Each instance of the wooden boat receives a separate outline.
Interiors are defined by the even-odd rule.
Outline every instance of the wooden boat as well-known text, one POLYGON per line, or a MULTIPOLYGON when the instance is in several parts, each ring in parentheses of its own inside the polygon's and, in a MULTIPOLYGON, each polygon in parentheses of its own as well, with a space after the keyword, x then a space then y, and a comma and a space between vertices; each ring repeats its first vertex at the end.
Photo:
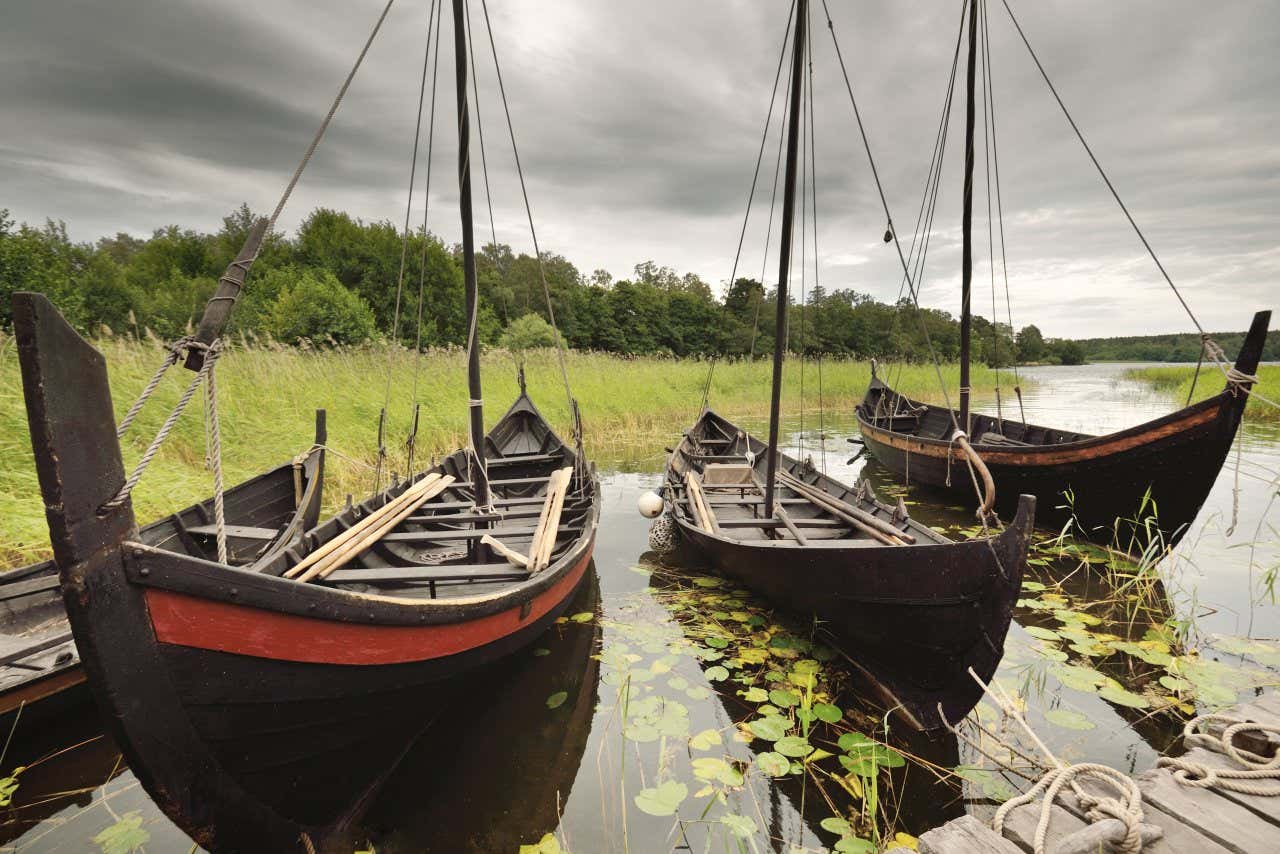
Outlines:
MULTIPOLYGON (((89 684, 131 768, 157 805, 208 851, 287 851, 322 846, 351 822, 437 712, 443 681, 522 648, 567 608, 589 567, 598 521, 598 483, 583 455, 575 404, 575 448, 559 439, 523 391, 495 427, 485 435, 477 333, 478 295, 472 214, 465 3, 454 0, 460 204, 468 338, 469 446, 314 528, 271 559, 247 568, 154 548, 138 539, 116 439, 104 360, 39 294, 14 294, 14 321, 35 458, 67 611, 89 684)), ((269 222, 262 220, 209 301, 186 367, 207 372, 211 347, 218 341, 269 222)))
MULTIPOLYGON (((0 730, 9 726, 20 707, 25 723, 88 699, 78 654, 62 601, 57 565, 51 560, 7 571, 0 579, 0 712, 0 730)), ((225 495, 229 556, 234 565, 249 565, 268 559, 318 522, 323 484, 324 412, 317 412, 316 444, 307 454, 227 490, 225 495)), ((141 527, 137 536, 151 547, 208 560, 215 556, 212 498, 141 527)))
POLYGON ((983 693, 968 671, 971 667, 985 682, 994 674, 1019 592, 1035 507, 1034 498, 1024 497, 1010 526, 992 538, 956 543, 871 496, 870 492, 851 489, 784 454, 780 454, 775 513, 763 513, 766 446, 714 412, 708 410, 687 433, 668 462, 664 485, 671 511, 683 537, 725 573, 798 615, 814 615, 881 693, 880 700, 918 729, 934 729, 963 718, 983 693), (695 510, 689 482, 700 495, 700 508, 695 510), (756 460, 753 466, 741 462, 749 450, 756 460), (701 507, 710 512, 704 524, 701 507))
POLYGON ((1267 334, 1270 311, 1257 312, 1221 394, 1155 420, 1099 437, 970 412, 970 357, 972 256, 972 201, 975 110, 975 65, 978 59, 979 3, 969 2, 966 145, 962 224, 959 409, 955 411, 906 398, 874 375, 856 414, 865 446, 876 459, 909 481, 948 491, 950 499, 975 500, 966 464, 953 440, 961 431, 985 462, 1003 500, 996 508, 1009 513, 1016 495, 1025 493, 1037 496, 1042 519, 1060 530, 1074 518, 1078 532, 1091 539, 1134 552, 1173 547, 1184 535, 1211 490, 1238 429, 1267 334))
POLYGON ((1025 564, 1027 541, 1034 519, 1034 498, 1023 496, 1011 527, 989 538, 956 544, 867 495, 858 493, 778 451, 780 393, 786 342, 789 273, 794 219, 805 48, 809 17, 806 0, 796 4, 781 232, 768 444, 758 441, 710 410, 705 410, 669 458, 664 478, 664 495, 679 531, 721 571, 794 611, 818 618, 881 691, 888 705, 919 729, 932 729, 961 720, 982 695, 969 670, 987 681, 998 665, 1025 564))
MULTIPOLYGON (((1219 394, 1160 418, 1108 435, 1091 436, 974 413, 969 418, 971 442, 988 467, 1002 497, 1021 492, 1038 496, 1042 519, 1059 529, 1074 517, 1081 531, 1092 539, 1141 549, 1149 545, 1143 517, 1152 517, 1166 546, 1173 547, 1189 527, 1210 492, 1235 438, 1248 398, 1250 383, 1230 379, 1219 394)), ((943 407, 932 406, 900 395, 875 377, 856 413, 865 445, 878 461, 914 482, 943 489, 955 498, 970 501, 974 495, 964 462, 949 439, 954 430, 951 413, 943 407)), ((1270 311, 1257 312, 1234 366, 1239 375, 1252 375, 1256 370, 1268 329, 1270 311)), ((997 509, 1007 513, 1010 507, 997 503, 997 509)))
POLYGON ((598 519, 595 476, 577 454, 556 436, 523 393, 482 444, 501 477, 491 480, 492 508, 476 507, 474 475, 482 471, 466 451, 316 527, 265 561, 238 567, 152 546, 138 537, 129 503, 100 515, 98 510, 125 482, 102 359, 39 294, 18 294, 13 303, 34 446, 67 612, 92 690, 130 766, 159 806, 208 850, 291 850, 303 832, 317 840, 348 818, 422 727, 433 684, 514 651, 535 637, 568 606, 589 565, 598 519), (284 575, 381 512, 422 483, 448 484, 377 538, 370 548, 315 583, 284 575), (491 556, 482 538, 516 549, 529 543, 554 494, 564 502, 545 567, 534 573, 491 556), (554 474, 570 472, 567 491, 547 490, 554 474))

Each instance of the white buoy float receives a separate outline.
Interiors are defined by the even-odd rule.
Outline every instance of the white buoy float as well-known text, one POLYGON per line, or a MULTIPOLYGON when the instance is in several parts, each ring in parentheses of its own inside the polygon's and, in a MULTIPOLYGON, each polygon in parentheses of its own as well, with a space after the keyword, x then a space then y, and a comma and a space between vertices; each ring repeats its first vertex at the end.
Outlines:
POLYGON ((641 493, 638 499, 638 510, 644 517, 652 519, 657 517, 662 514, 664 507, 664 501, 660 493, 656 491, 646 491, 641 493))

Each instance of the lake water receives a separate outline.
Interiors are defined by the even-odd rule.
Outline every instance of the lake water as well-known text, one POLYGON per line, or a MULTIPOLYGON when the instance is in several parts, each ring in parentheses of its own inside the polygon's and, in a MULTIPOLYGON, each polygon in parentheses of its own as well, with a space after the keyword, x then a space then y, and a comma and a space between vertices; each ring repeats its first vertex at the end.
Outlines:
MULTIPOLYGON (((602 460, 603 510, 593 576, 564 621, 525 652, 466 683, 460 694, 395 771, 343 851, 517 851, 523 844, 576 852, 873 850, 854 838, 919 832, 968 810, 986 811, 1019 777, 996 774, 982 752, 1009 759, 975 724, 932 742, 888 730, 856 702, 854 681, 833 651, 811 640, 808 628, 688 561, 659 559, 647 550, 647 523, 635 510, 637 495, 657 484, 665 452, 658 448, 626 448, 602 460), (750 740, 739 724, 777 713, 821 752, 801 760, 783 739, 750 740), (743 650, 760 656, 770 680, 752 688, 743 650), (891 744, 896 752, 868 746, 857 732, 891 744), (751 632, 767 632, 768 643, 751 645, 751 632)), ((1175 745, 1181 715, 1276 684, 1280 656, 1266 640, 1280 635, 1280 610, 1263 591, 1266 569, 1277 567, 1280 513, 1268 504, 1280 464, 1280 429, 1245 424, 1234 451, 1190 534, 1157 571, 1130 579, 1046 547, 1037 552, 997 681, 1024 702, 1029 722, 1058 756, 1141 770, 1175 745), (1160 709, 1171 702, 1185 704, 1181 714, 1160 709)), ((156 809, 84 707, 36 728, 17 723, 0 774, 26 764, 0 832, 5 851, 81 851, 142 842, 149 852, 191 850, 191 842, 156 809)), ((1126 364, 1023 369, 1027 419, 1092 434, 1118 430, 1166 413, 1180 404, 1122 376, 1126 364)), ((887 471, 854 456, 856 428, 850 412, 822 412, 825 442, 817 431, 818 411, 789 418, 789 444, 844 481, 866 476, 883 494, 899 493, 887 471)), ((973 524, 969 512, 932 504, 927 496, 903 492, 913 515, 954 532, 973 524)), ((992 732, 1003 726, 995 709, 984 702, 977 720, 992 732)))

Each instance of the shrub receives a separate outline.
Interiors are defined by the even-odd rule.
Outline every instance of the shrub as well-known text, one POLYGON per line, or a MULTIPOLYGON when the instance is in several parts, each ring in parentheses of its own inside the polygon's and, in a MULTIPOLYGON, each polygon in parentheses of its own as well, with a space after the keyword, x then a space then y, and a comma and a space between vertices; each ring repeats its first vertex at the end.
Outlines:
POLYGON ((307 339, 317 342, 331 341, 340 344, 361 343, 373 337, 376 330, 373 312, 361 298, 345 288, 331 272, 309 269, 298 272, 296 279, 279 293, 269 312, 269 330, 278 340, 292 344, 307 339))
POLYGON ((512 352, 517 352, 532 349, 556 347, 556 337, 554 329, 539 315, 531 313, 522 316, 511 322, 500 339, 501 345, 512 352))

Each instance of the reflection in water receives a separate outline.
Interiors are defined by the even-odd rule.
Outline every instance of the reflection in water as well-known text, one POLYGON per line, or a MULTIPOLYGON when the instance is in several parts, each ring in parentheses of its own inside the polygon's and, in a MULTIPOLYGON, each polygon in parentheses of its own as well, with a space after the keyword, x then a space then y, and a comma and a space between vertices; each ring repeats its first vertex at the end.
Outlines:
MULTIPOLYGON (((634 510, 638 493, 656 484, 671 436, 657 436, 598 455, 603 491, 595 580, 569 612, 597 616, 558 625, 521 655, 469 681, 435 726, 401 764, 351 835, 352 847, 389 851, 514 851, 552 831, 573 852, 647 851, 736 845, 734 816, 752 821, 757 849, 768 850, 764 837, 816 850, 838 838, 820 823, 838 813, 865 822, 866 804, 820 770, 773 781, 758 766, 768 744, 738 741, 739 725, 760 716, 764 702, 747 701, 740 667, 720 678, 698 622, 720 612, 756 609, 804 640, 806 628, 756 602, 745 608, 673 608, 703 569, 693 564, 665 568, 645 559, 647 524, 634 510), (668 781, 687 787, 681 804, 668 815, 653 815, 637 806, 636 797, 668 781), (710 729, 720 742, 700 749, 690 742, 710 729), (565 700, 552 710, 547 701, 563 691, 565 700)), ((1272 533, 1249 554, 1270 491, 1257 474, 1280 469, 1280 429, 1247 423, 1241 433, 1240 519, 1230 536, 1235 451, 1176 558, 1162 562, 1141 608, 1134 609, 1127 579, 1044 551, 1033 564, 997 679, 1026 699, 1028 721, 1064 759, 1103 761, 1125 770, 1144 769, 1175 742, 1176 718, 1155 709, 1177 693, 1164 656, 1181 660, 1183 640, 1205 645, 1183 675, 1203 697, 1228 701, 1280 661, 1272 650, 1216 637, 1215 633, 1243 634, 1252 616, 1254 637, 1280 636, 1280 609, 1269 601, 1251 602, 1265 569, 1280 561, 1272 533)), ((90 706, 41 727, 19 721, 0 774, 26 764, 0 834, 18 850, 83 851, 121 816, 140 815, 150 851, 189 851, 190 841, 158 812, 102 734, 90 706), (41 757, 84 740, 84 744, 40 763, 41 757)), ((1179 403, 1120 376, 1125 365, 1025 369, 1027 419, 1095 433, 1121 429, 1178 408, 1179 403)), ((981 760, 951 740, 916 743, 891 730, 890 745, 913 760, 877 775, 880 825, 918 832, 962 810, 956 778, 941 770, 981 760)), ((792 418, 788 443, 843 482, 865 476, 882 496, 903 495, 913 516, 955 535, 974 524, 969 510, 939 506, 899 486, 887 472, 854 456, 852 413, 825 412, 826 442, 792 418)), ((821 663, 836 689, 828 699, 844 714, 828 733, 853 729, 885 737, 855 701, 852 675, 834 660, 821 663)), ((812 746, 834 754, 812 765, 841 771, 839 737, 817 731, 812 746)), ((966 771, 969 804, 999 791, 999 781, 966 771)), ((744 427, 762 430, 765 421, 744 418, 744 427)), ((997 716, 984 704, 989 725, 999 728, 997 716)), ((818 423, 811 408, 805 426, 818 423)))

